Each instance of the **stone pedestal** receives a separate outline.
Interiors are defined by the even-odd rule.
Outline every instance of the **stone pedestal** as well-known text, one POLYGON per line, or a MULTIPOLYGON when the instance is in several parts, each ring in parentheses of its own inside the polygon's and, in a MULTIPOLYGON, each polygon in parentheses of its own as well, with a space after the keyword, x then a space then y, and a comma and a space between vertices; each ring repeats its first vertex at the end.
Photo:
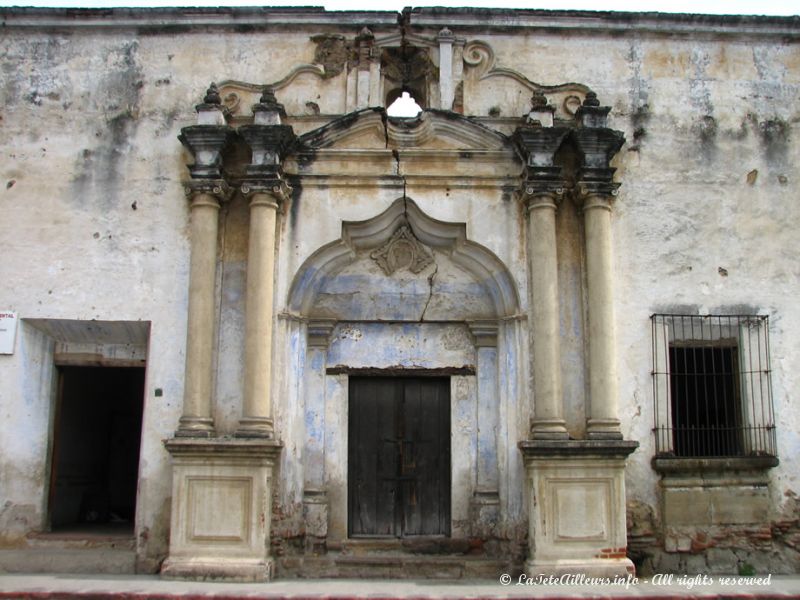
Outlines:
POLYGON ((626 457, 638 447, 638 442, 618 440, 528 440, 520 443, 527 471, 529 519, 529 553, 524 572, 529 576, 575 574, 606 577, 623 576, 634 572, 634 565, 626 556, 627 536, 624 470, 626 457))
POLYGON ((170 549, 168 557, 162 567, 161 574, 164 578, 254 582, 271 580, 273 570, 269 549, 271 517, 272 478, 275 462, 282 446, 273 440, 175 438, 164 442, 172 456, 173 478, 170 549))

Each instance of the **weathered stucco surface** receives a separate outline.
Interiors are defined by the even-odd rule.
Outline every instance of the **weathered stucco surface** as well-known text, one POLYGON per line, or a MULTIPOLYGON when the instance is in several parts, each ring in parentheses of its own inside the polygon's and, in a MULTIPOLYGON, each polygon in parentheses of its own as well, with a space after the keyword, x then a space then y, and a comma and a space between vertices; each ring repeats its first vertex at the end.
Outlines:
MULTIPOLYGON (((461 371, 451 378, 453 426, 453 536, 499 543, 496 555, 525 542, 524 470, 517 443, 527 437, 532 413, 525 216, 516 194, 523 166, 506 137, 530 109, 532 82, 550 87, 575 81, 611 107, 608 124, 628 140, 613 163, 621 186, 613 208, 614 306, 622 435, 641 444, 625 468, 630 536, 645 570, 735 570, 746 562, 774 572, 799 570, 797 500, 800 489, 800 413, 792 402, 800 384, 797 236, 800 151, 800 25, 796 19, 737 19, 516 13, 488 28, 468 11, 407 13, 407 33, 433 39, 444 26, 467 43, 456 107, 471 119, 475 129, 453 135, 444 116, 430 116, 430 138, 409 140, 398 125, 367 114, 358 130, 322 131, 325 143, 288 156, 286 168, 295 190, 280 216, 277 249, 272 391, 276 431, 283 444, 274 489, 273 545, 288 555, 302 548, 304 488, 328 488, 328 539, 346 538, 347 368, 480 368, 480 359, 495 365, 486 381, 461 371), (765 522, 746 527, 663 528, 658 475, 654 470, 651 313, 769 314, 772 388, 780 465, 769 471, 769 514, 765 522), (464 238, 501 264, 518 302, 511 311, 498 311, 485 282, 459 264, 455 245, 431 248, 436 264, 388 279, 365 246, 354 251, 351 262, 323 283, 309 313, 292 306, 292 288, 316 252, 343 239, 343 224, 376 218, 405 197, 432 221, 463 227, 464 238), (499 494, 499 516, 473 522, 469 499, 484 484, 499 494), (476 349, 465 321, 500 317, 495 350, 476 349), (327 350, 307 347, 308 317, 340 319, 327 350), (439 153, 463 148, 459 162, 439 153)), ((241 12, 246 24, 229 24, 230 12, 166 13, 175 26, 156 26, 155 12, 116 12, 103 16, 3 9, 0 100, 0 205, 3 211, 0 309, 18 312, 21 322, 14 354, 0 356, 0 546, 25 548, 31 534, 45 530, 49 454, 55 396, 52 338, 27 320, 140 321, 149 324, 144 416, 136 518, 138 568, 153 572, 168 551, 171 481, 169 455, 161 442, 174 433, 182 408, 189 264, 188 207, 183 190, 190 158, 176 139, 180 129, 195 122, 195 107, 210 82, 279 83, 299 66, 326 63, 323 76, 310 67, 275 91, 298 135, 314 130, 354 110, 355 70, 336 61, 347 49, 323 57, 313 36, 335 33, 350 43, 364 25, 378 38, 401 32, 392 13, 275 13, 241 12)), ((220 210, 214 415, 219 435, 232 434, 241 413, 248 208, 238 194, 220 210)), ((558 213, 558 264, 565 419, 575 438, 585 435, 587 383, 585 274, 582 215, 567 196, 558 213)), ((245 123, 259 92, 230 84, 235 123, 245 123)))

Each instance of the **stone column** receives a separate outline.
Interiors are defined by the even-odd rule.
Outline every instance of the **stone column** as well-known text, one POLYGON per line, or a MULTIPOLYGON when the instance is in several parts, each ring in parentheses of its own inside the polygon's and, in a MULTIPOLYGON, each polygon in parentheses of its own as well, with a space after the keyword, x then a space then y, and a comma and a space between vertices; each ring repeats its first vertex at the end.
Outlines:
POLYGON ((199 124, 183 128, 179 139, 193 154, 195 163, 189 167, 192 178, 186 186, 186 192, 191 202, 190 240, 191 244, 186 361, 183 413, 175 435, 181 437, 213 437, 215 433, 212 414, 213 346, 215 327, 215 297, 218 217, 220 202, 230 197, 232 191, 222 178, 221 163, 221 152, 232 136, 232 129, 226 125, 226 112, 222 106, 216 86, 212 83, 202 103, 196 106, 199 124))
POLYGON ((212 414, 213 352, 213 342, 215 327, 215 298, 218 216, 221 200, 229 196, 229 189, 223 181, 202 181, 191 183, 186 190, 191 199, 191 250, 186 359, 183 410, 176 436, 188 436, 211 437, 215 434, 212 414))
POLYGON ((584 196, 583 210, 584 214, 587 279, 589 368, 589 388, 590 408, 587 423, 587 438, 592 439, 602 438, 621 439, 618 405, 618 378, 616 352, 616 339, 613 306, 613 275, 611 233, 611 203, 613 196, 609 194, 587 192, 584 196))
POLYGON ((618 403, 616 340, 613 307, 613 274, 611 232, 611 206, 619 184, 613 182, 614 168, 610 167, 610 161, 624 142, 623 133, 607 128, 606 123, 610 107, 600 107, 595 93, 589 91, 584 102, 577 112, 578 127, 574 133, 574 139, 583 159, 578 174, 578 192, 583 201, 587 278, 589 369, 589 405, 586 436, 590 439, 621 439, 618 403))
POLYGON ((259 103, 253 106, 254 124, 240 127, 239 131, 252 150, 252 159, 247 168, 241 191, 250 200, 250 218, 246 297, 244 393, 242 416, 235 434, 238 437, 274 438, 274 430, 272 416, 271 383, 274 277, 277 215, 280 204, 289 197, 291 189, 282 177, 281 162, 294 137, 292 127, 280 124, 285 112, 271 90, 266 88, 259 103))
MULTIPOLYGON (((532 439, 519 442, 527 470, 529 523, 528 558, 524 567, 527 576, 581 574, 588 576, 623 577, 634 574, 634 565, 626 556, 625 460, 637 448, 638 442, 621 440, 616 404, 616 370, 611 293, 610 199, 617 186, 612 180, 614 170, 608 164, 623 142, 622 134, 605 128, 605 116, 610 109, 599 107, 594 94, 588 93, 587 100, 577 113, 577 127, 568 133, 574 158, 580 162, 576 179, 578 189, 586 199, 584 206, 588 281, 591 417, 588 422, 589 440, 537 439, 535 419, 532 439)), ((555 200, 540 188, 545 186, 547 169, 529 169, 528 182, 539 182, 541 187, 531 186, 528 203, 532 206, 531 218, 539 212, 541 230, 531 236, 545 237, 555 213, 555 200)), ((532 299, 532 324, 535 341, 537 323, 552 323, 553 316, 539 316, 554 300, 543 292, 532 299)), ((537 101, 528 118, 546 131, 553 118, 537 101)), ((553 264, 543 248, 530 254, 540 258, 536 270, 544 272, 553 264)), ((541 144, 532 146, 532 156, 540 154, 541 144)), ((535 398, 538 418, 540 400, 535 398)), ((558 329, 552 331, 557 340, 558 329)))
POLYGON ((236 431, 237 437, 260 437, 271 438, 274 434, 271 399, 271 358, 272 344, 275 244, 277 213, 280 202, 272 190, 242 186, 242 193, 248 196, 250 201, 250 219, 246 295, 245 354, 243 413, 236 431))
POLYGON ((538 191, 529 186, 526 190, 526 208, 528 216, 528 252, 530 268, 530 309, 532 336, 531 345, 533 357, 534 399, 534 415, 532 425, 533 438, 566 438, 567 434, 563 414, 561 374, 557 262, 556 221, 557 202, 560 197, 559 193, 538 191))
POLYGON ((563 193, 564 182, 561 178, 561 168, 554 164, 555 155, 568 133, 567 128, 553 127, 553 113, 544 96, 534 95, 533 108, 527 119, 526 125, 517 129, 514 138, 526 159, 525 178, 522 197, 527 213, 527 246, 529 266, 531 349, 533 360, 534 414, 531 426, 531 437, 541 439, 564 439, 568 437, 563 416, 563 400, 562 395, 558 291, 556 217, 557 204, 563 193))

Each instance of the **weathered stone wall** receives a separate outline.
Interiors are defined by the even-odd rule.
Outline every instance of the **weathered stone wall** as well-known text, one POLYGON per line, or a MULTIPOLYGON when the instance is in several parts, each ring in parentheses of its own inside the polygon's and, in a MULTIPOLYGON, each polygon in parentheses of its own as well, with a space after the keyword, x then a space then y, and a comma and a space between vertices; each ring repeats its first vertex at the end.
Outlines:
MULTIPOLYGON (((796 256, 798 134, 800 83, 800 29, 795 19, 734 21, 683 17, 619 20, 592 17, 590 28, 577 15, 526 17, 534 26, 490 28, 468 12, 439 13, 412 13, 408 32, 433 38, 444 25, 467 42, 479 41, 494 53, 466 63, 456 105, 483 125, 509 134, 530 107, 531 84, 582 83, 612 108, 608 125, 624 132, 627 141, 615 163, 621 188, 614 209, 615 306, 623 434, 642 445, 629 460, 626 479, 632 549, 644 570, 731 571, 751 563, 757 570, 798 570, 796 494, 800 468, 792 459, 800 450, 800 414, 792 404, 792 392, 800 387, 800 356, 793 336, 800 328, 796 256), (659 477, 649 464, 654 453, 650 314, 676 312, 769 314, 772 376, 780 465, 769 472, 770 521, 750 525, 669 529, 660 516, 659 477), (492 68, 514 70, 514 76, 488 75, 492 68)), ((167 551, 171 466, 161 441, 171 436, 181 415, 188 278, 188 210, 182 187, 188 157, 176 139, 181 128, 194 122, 194 107, 211 81, 278 83, 300 64, 325 63, 325 76, 304 72, 276 93, 297 133, 305 133, 349 111, 347 49, 331 44, 326 55, 314 35, 342 35, 348 44, 365 24, 377 37, 399 32, 392 13, 325 15, 301 19, 276 13, 268 25, 228 25, 226 13, 211 25, 187 12, 174 26, 126 25, 127 12, 93 27, 66 20, 62 13, 8 11, 1 44, 0 199, 3 211, 0 309, 17 311, 22 320, 14 355, 0 357, 0 538, 4 547, 25 546, 27 534, 44 529, 53 394, 52 341, 25 319, 66 319, 150 322, 136 533, 141 570, 154 570, 167 551), (33 15, 31 27, 22 27, 23 14, 33 15)), ((280 221, 277 271, 274 388, 276 427, 283 442, 273 530, 278 539, 300 539, 303 534, 304 449, 308 447, 304 389, 306 328, 288 308, 290 288, 303 263, 318 249, 341 238, 343 222, 374 218, 404 194, 437 221, 466 224, 466 237, 489 249, 509 269, 525 314, 528 296, 523 213, 513 191, 457 185, 473 168, 468 159, 450 174, 453 185, 429 186, 419 177, 442 168, 435 163, 405 163, 388 152, 363 162, 364 181, 298 185, 280 221), (382 172, 394 176, 376 183, 368 177, 382 172)), ((219 433, 231 434, 241 413, 247 204, 237 195, 221 211, 215 416, 219 433)), ((527 435, 531 393, 526 322, 506 325, 499 344, 498 454, 502 519, 491 535, 522 544, 525 528, 522 461, 515 444, 527 435)), ((585 311, 581 216, 569 203, 559 211, 559 263, 565 415, 572 436, 583 436, 586 404, 585 311)), ((322 403, 330 409, 346 394, 343 376, 326 375, 322 403)), ((345 481, 342 446, 327 447, 330 479, 345 481)), ((386 149, 381 130, 350 146, 386 149)), ((324 421, 331 435, 347 421, 335 409, 324 421)), ((477 434, 464 435, 464 453, 477 453, 477 434)), ((455 389, 474 387, 474 378, 455 377, 455 389)), ((510 176, 522 166, 512 160, 498 169, 510 176)), ((452 510, 467 521, 467 507, 452 510)))

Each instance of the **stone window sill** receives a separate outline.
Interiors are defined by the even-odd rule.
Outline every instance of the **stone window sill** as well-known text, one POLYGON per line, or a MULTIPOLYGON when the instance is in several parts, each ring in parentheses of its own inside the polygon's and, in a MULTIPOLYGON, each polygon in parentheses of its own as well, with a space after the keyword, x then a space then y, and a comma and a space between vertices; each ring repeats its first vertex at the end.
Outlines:
POLYGON ((668 456, 655 456, 651 463, 654 470, 665 475, 673 474, 704 473, 742 471, 764 471, 776 467, 779 463, 778 458, 773 456, 757 456, 714 458, 679 458, 668 456))

